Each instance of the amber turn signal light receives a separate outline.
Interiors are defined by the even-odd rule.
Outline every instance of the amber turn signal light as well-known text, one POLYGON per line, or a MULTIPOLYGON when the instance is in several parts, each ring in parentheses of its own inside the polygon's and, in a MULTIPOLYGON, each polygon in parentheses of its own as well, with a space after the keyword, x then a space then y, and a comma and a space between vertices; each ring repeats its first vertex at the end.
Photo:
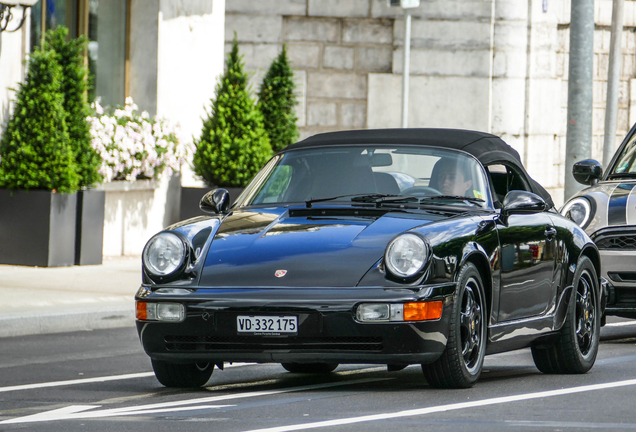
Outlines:
POLYGON ((142 302, 138 301, 136 303, 136 319, 141 320, 147 320, 147 313, 146 302, 142 302))
POLYGON ((404 321, 412 321, 435 320, 440 319, 442 314, 443 305, 443 301, 431 301, 429 302, 421 302, 405 303, 403 313, 404 321))

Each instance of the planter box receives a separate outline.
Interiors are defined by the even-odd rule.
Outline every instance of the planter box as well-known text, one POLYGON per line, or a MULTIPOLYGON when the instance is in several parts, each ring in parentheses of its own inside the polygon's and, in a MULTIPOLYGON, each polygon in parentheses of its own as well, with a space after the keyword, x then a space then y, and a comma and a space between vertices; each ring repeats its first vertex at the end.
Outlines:
POLYGON ((117 181, 99 185, 97 189, 105 192, 105 203, 103 237, 103 256, 137 256, 141 254, 148 239, 169 225, 179 221, 180 176, 176 175, 171 178, 165 178, 159 181, 147 180, 139 180, 135 182, 117 181))
POLYGON ((103 252, 104 217, 105 207, 105 191, 92 189, 78 191, 77 198, 77 208, 75 254, 75 265, 101 265, 103 252))
POLYGON ((64 194, 38 190, 24 191, 19 190, 12 192, 8 190, 0 189, 0 263, 5 264, 47 267, 70 266, 75 262, 76 204, 77 194, 64 194))
MULTIPOLYGON (((208 214, 200 210, 199 203, 202 197, 208 192, 216 188, 208 187, 181 187, 180 214, 179 212, 180 221, 194 217, 208 214)), ((230 193, 231 203, 233 203, 243 191, 245 188, 225 188, 230 193)))

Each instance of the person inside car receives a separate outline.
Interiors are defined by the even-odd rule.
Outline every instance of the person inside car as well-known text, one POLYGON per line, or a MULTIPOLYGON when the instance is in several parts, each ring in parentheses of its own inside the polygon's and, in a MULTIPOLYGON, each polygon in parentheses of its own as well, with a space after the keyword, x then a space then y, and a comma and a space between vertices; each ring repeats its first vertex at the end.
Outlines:
POLYGON ((459 196, 473 196, 472 187, 473 183, 468 174, 457 161, 449 159, 442 159, 434 166, 431 182, 432 186, 438 190, 444 195, 459 196))

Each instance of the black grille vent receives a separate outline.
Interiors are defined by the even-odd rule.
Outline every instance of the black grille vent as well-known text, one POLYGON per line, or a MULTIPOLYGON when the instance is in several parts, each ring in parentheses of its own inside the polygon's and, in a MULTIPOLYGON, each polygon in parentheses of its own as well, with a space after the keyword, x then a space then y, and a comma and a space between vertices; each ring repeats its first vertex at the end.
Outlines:
POLYGON ((604 236, 597 239, 596 243, 599 249, 610 250, 636 250, 636 235, 614 235, 610 236, 604 236))
POLYGON ((200 352, 224 350, 239 351, 257 351, 282 349, 296 351, 308 350, 313 351, 379 351, 383 349, 381 337, 323 337, 305 338, 293 337, 271 338, 238 336, 234 337, 217 337, 165 336, 166 347, 167 351, 193 351, 200 352))

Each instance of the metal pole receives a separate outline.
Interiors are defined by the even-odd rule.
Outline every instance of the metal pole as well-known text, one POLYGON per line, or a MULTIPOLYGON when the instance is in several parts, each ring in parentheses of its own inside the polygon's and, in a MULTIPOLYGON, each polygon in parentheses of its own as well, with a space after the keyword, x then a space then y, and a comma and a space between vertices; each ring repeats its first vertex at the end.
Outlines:
POLYGON ((488 100, 488 113, 487 132, 492 134, 492 124, 493 102, 493 89, 494 67, 494 34, 495 24, 496 0, 492 0, 491 3, 490 36, 489 59, 489 77, 488 100))
POLYGON ((592 114, 593 92, 594 16, 594 0, 577 0, 571 2, 570 46, 569 61, 567 124, 566 151, 564 189, 564 198, 565 200, 584 187, 575 181, 572 175, 572 167, 575 162, 591 157, 592 114))
POLYGON ((403 62, 402 98, 402 116, 401 118, 402 128, 408 128, 409 81, 410 57, 411 22, 411 12, 410 8, 403 8, 405 16, 405 24, 403 62))
POLYGON ((603 151, 603 166, 607 169, 615 150, 618 107, 618 97, 620 82, 620 76, 622 56, 623 9, 624 0, 613 0, 612 20, 611 31, 609 63, 605 119, 603 151))

